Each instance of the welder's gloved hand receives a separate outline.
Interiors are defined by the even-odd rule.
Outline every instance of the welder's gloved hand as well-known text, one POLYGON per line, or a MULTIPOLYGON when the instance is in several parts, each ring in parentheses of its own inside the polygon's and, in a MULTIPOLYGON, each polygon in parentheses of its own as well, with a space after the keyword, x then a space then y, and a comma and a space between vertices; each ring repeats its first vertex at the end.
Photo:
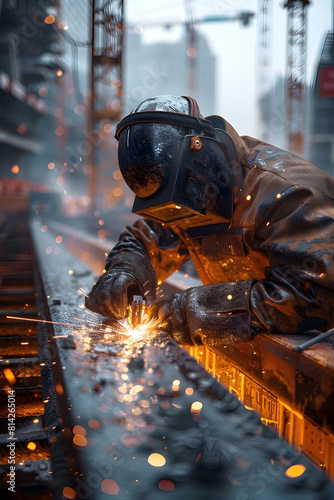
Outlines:
POLYGON ((148 316, 159 320, 160 326, 163 330, 167 331, 174 340, 180 344, 189 345, 215 345, 242 342, 250 340, 253 336, 251 332, 250 323, 251 316, 249 304, 250 291, 253 280, 237 282, 216 284, 190 288, 181 293, 161 298, 152 303, 148 310, 148 316))
POLYGON ((137 254, 129 252, 125 252, 116 256, 113 260, 111 267, 103 274, 98 279, 85 301, 85 306, 92 311, 117 319, 125 318, 129 315, 128 306, 132 300, 133 295, 141 295, 146 297, 155 298, 156 288, 156 274, 153 268, 145 258, 137 254))

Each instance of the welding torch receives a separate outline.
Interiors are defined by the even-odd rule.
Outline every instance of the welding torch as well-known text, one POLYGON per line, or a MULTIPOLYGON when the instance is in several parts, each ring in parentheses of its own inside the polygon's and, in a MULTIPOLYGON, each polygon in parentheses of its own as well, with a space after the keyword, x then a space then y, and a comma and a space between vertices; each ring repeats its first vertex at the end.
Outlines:
POLYGON ((129 301, 130 309, 130 313, 128 319, 129 323, 132 325, 132 329, 134 329, 140 325, 142 321, 144 312, 146 308, 148 305, 147 301, 144 299, 142 295, 133 295, 131 301, 129 301))

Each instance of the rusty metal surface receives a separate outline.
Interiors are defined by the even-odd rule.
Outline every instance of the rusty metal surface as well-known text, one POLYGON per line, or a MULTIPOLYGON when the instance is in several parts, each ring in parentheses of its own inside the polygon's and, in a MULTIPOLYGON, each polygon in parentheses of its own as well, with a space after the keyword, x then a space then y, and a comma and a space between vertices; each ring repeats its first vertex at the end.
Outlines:
POLYGON ((120 498, 154 500, 164 497, 168 491, 171 498, 250 500, 280 499, 284 496, 293 499, 331 499, 334 495, 334 488, 322 474, 264 425, 255 413, 247 410, 191 357, 173 342, 166 338, 155 339, 149 335, 135 339, 114 334, 116 328, 100 316, 90 314, 81 309, 83 296, 77 293, 80 289, 88 290, 92 281, 91 273, 63 249, 58 255, 44 253, 52 240, 47 233, 42 233, 37 224, 33 224, 34 240, 38 251, 45 292, 48 297, 48 314, 53 322, 52 341, 49 346, 58 400, 64 427, 63 435, 67 452, 73 462, 73 475, 69 486, 79 498, 105 499, 115 494, 120 498), (288 477, 285 473, 292 464, 303 464, 306 470, 296 478, 288 477))
POLYGON ((307 354, 307 350, 301 355, 291 350, 291 344, 293 340, 290 336, 284 344, 282 336, 276 340, 276 336, 263 334, 258 336, 251 342, 214 349, 218 353, 268 390, 281 400, 287 403, 300 413, 326 429, 332 434, 334 432, 333 421, 334 375, 333 369, 325 363, 319 362, 307 354))
POLYGON ((8 498, 44 500, 51 497, 50 450, 47 434, 45 431, 44 406, 42 394, 39 353, 38 354, 37 329, 38 313, 36 303, 37 295, 34 288, 33 271, 33 256, 27 220, 28 214, 17 211, 13 213, 0 214, 0 388, 0 498, 8 498), (6 316, 20 316, 24 321, 14 320, 6 316), (11 474, 12 483, 9 483, 9 473, 13 474, 14 467, 14 480, 11 474), (15 482, 15 489, 9 490, 15 482))

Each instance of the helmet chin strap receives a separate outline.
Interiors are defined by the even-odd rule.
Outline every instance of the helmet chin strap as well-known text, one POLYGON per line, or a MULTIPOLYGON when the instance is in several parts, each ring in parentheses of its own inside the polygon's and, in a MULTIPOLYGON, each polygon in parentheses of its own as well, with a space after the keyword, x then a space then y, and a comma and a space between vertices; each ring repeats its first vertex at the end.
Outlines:
POLYGON ((205 135, 214 136, 214 127, 210 121, 199 117, 174 112, 162 111, 145 111, 133 113, 127 116, 118 124, 116 130, 115 137, 118 141, 120 133, 127 127, 131 125, 143 123, 160 123, 185 127, 194 130, 198 134, 204 133, 205 135))

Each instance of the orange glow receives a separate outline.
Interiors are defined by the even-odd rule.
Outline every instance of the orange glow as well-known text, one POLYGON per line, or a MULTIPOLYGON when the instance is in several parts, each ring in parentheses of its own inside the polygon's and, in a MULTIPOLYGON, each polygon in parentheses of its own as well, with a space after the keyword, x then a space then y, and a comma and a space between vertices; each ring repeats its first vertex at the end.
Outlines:
POLYGON ((123 90, 119 88, 115 91, 115 93, 117 96, 121 96, 123 94, 123 90))
POLYGON ((70 487, 67 486, 63 488, 63 492, 62 492, 65 498, 71 499, 75 499, 76 497, 76 493, 74 489, 70 487))
POLYGON ((85 428, 81 426, 77 425, 73 427, 73 433, 76 434, 84 436, 88 433, 87 432, 85 428))
POLYGON ((185 393, 188 395, 192 395, 193 393, 193 389, 189 387, 185 390, 185 393))
POLYGON ((16 379, 11 369, 9 368, 5 368, 4 371, 5 376, 9 384, 14 384, 16 381, 16 379))
POLYGON ((86 109, 85 106, 81 105, 76 105, 74 108, 74 112, 79 115, 80 115, 84 114, 86 109))
POLYGON ((38 93, 40 97, 44 97, 48 92, 48 89, 45 87, 41 87, 38 91, 38 93))
POLYGON ((119 187, 115 187, 117 188, 114 188, 112 192, 115 197, 118 197, 122 195, 123 193, 123 189, 119 187))
POLYGON ((190 57, 196 57, 197 55, 198 54, 196 49, 192 47, 191 47, 187 49, 187 55, 190 57))
POLYGON ((303 465, 301 464, 297 464, 290 467, 285 471, 285 475, 288 477, 293 478, 298 477, 302 475, 306 469, 307 468, 303 465))
POLYGON ((98 421, 94 419, 90 419, 88 422, 88 426, 91 428, 96 430, 100 428, 101 426, 101 425, 98 421))
POLYGON ((27 445, 27 448, 32 451, 34 451, 35 450, 37 446, 36 443, 30 441, 27 445))
POLYGON ((37 418, 33 420, 33 424, 34 422, 35 424, 39 422, 39 418, 38 420, 37 418))
POLYGON ((191 412, 197 413, 195 412, 200 412, 203 406, 203 404, 201 402, 197 401, 193 403, 192 402, 191 408, 191 412))
POLYGON ((56 239, 56 241, 59 245, 63 240, 63 238, 61 236, 57 236, 56 239))
POLYGON ((85 436, 84 436, 80 434, 76 434, 73 438, 73 443, 78 446, 82 447, 86 446, 88 442, 85 436))
POLYGON ((122 178, 122 175, 120 171, 118 170, 117 170, 113 172, 113 178, 117 180, 122 178))
POLYGON ((164 479, 159 482, 159 489, 163 490, 164 491, 172 491, 176 488, 175 487, 174 483, 170 480, 168 480, 164 479))
POLYGON ((55 134, 59 137, 64 135, 65 131, 64 127, 60 126, 61 127, 57 127, 55 130, 55 134))
POLYGON ((66 21, 64 20, 60 21, 58 24, 58 28, 61 29, 66 30, 64 31, 68 30, 68 25, 66 21))
POLYGON ((112 130, 112 124, 110 123, 106 123, 105 125, 104 123, 103 129, 106 133, 110 133, 112 130))
POLYGON ((55 17, 52 15, 50 15, 46 17, 44 21, 46 24, 50 25, 54 23, 55 21, 55 17))
POLYGON ((56 73, 58 77, 61 77, 63 75, 63 71, 60 69, 58 69, 56 73))
POLYGON ((117 79, 116 79, 111 82, 111 86, 114 88, 117 88, 121 86, 121 81, 117 79))
POLYGON ((51 162, 48 164, 48 169, 52 170, 55 166, 55 163, 51 162))
POLYGON ((65 182, 65 177, 61 176, 57 178, 56 183, 58 185, 63 185, 65 182))
POLYGON ((281 194, 279 192, 276 196, 277 198, 281 198, 281 194))
POLYGON ((251 195, 247 195, 246 198, 247 201, 251 200, 251 195))
POLYGON ((13 165, 11 169, 11 172, 15 174, 17 174, 19 171, 19 166, 17 165, 13 165))
POLYGON ((119 488, 119 484, 118 486, 117 482, 111 479, 104 479, 101 484, 101 491, 104 493, 112 495, 118 495, 120 489, 119 488))
POLYGON ((166 464, 166 460, 164 456, 158 453, 152 453, 148 458, 148 463, 153 466, 156 467, 162 467, 166 464))
POLYGON ((59 383, 58 383, 54 386, 56 387, 56 391, 58 395, 62 395, 64 394, 64 390, 62 385, 59 383))
POLYGON ((232 298, 232 295, 228 295, 227 298, 228 300, 232 300, 233 296, 232 298))
POLYGON ((63 112, 64 111, 60 108, 55 108, 55 110, 53 112, 54 116, 58 117, 62 116, 63 112))
POLYGON ((17 132, 22 135, 26 133, 27 129, 26 125, 22 123, 23 124, 19 124, 17 128, 17 132))

